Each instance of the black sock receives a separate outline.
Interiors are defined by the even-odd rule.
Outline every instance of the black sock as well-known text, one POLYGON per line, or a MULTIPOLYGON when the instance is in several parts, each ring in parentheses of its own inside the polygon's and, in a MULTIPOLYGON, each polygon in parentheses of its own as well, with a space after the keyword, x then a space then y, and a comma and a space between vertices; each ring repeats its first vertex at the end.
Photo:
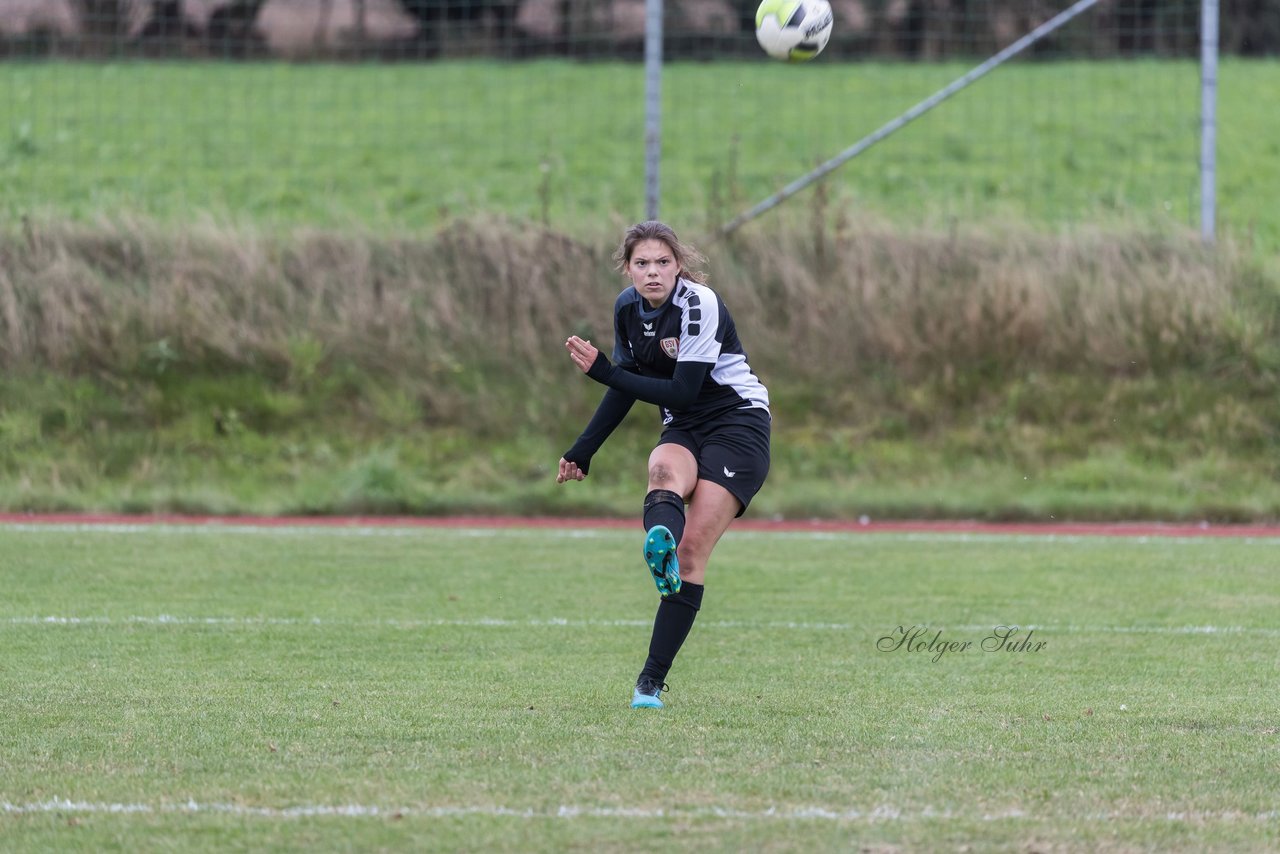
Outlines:
POLYGON ((644 501, 643 524, 646 531, 659 524, 669 528, 678 546, 682 538, 685 525, 685 507, 683 499, 676 493, 670 490, 654 489, 647 494, 644 501))
POLYGON ((691 629, 701 605, 705 585, 683 582, 679 592, 663 597, 660 601, 655 619, 648 657, 641 674, 641 679, 647 678, 657 683, 662 683, 671 667, 675 657, 691 629))

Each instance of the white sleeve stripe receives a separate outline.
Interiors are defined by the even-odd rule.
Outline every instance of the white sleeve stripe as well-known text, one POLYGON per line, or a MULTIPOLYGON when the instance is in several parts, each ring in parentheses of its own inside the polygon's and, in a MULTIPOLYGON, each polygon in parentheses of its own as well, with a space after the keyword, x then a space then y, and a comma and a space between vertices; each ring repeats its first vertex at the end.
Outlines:
POLYGON ((686 292, 682 306, 681 337, 677 361, 714 362, 719 358, 721 346, 716 337, 720 325, 719 303, 715 293, 706 287, 685 281, 686 292), (690 297, 697 297, 697 307, 700 311, 700 319, 691 323, 688 318, 689 309, 688 302, 690 297))

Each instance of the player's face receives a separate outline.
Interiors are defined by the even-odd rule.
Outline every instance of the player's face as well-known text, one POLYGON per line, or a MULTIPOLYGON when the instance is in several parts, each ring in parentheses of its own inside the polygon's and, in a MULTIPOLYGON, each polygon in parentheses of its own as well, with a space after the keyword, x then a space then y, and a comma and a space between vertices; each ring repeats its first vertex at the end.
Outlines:
POLYGON ((634 247, 627 268, 627 272, 635 288, 642 298, 653 308, 660 307, 674 289, 679 270, 674 254, 671 249, 664 241, 651 239, 638 242, 634 247))

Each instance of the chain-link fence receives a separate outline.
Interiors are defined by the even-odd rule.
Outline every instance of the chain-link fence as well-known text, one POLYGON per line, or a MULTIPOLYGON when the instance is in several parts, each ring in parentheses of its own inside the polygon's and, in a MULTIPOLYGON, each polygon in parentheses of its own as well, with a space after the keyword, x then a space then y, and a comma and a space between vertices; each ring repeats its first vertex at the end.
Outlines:
MULTIPOLYGON (((0 42, 8 56, 117 56, 121 55, 426 58, 464 56, 610 58, 638 54, 643 36, 643 0, 0 0, 0 42)), ((1062 8, 1050 0, 832 0, 839 23, 827 53, 841 59, 940 59, 988 55, 1062 8)), ((1100 6, 1087 26, 1063 34, 1041 50, 1082 56, 1183 55, 1195 49, 1195 17, 1184 4, 1167 0, 1119 0, 1100 6)), ((670 59, 700 59, 754 56, 751 40, 756 0, 666 0, 668 28, 666 51, 670 59)), ((1280 51, 1280 3, 1275 0, 1222 0, 1222 50, 1229 55, 1274 55, 1280 51)))
MULTIPOLYGON (((10 216, 45 211, 81 217, 127 210, 170 219, 209 213, 273 221, 417 226, 457 212, 494 211, 571 226, 641 214, 644 200, 644 0, 0 0, 0 196, 10 216)), ((1118 218, 1163 219, 1194 226, 1198 212, 1200 0, 1111 0, 1072 22, 993 75, 833 176, 819 198, 891 217, 985 217, 1055 222, 1118 218)), ((662 213, 712 226, 831 156, 1062 9, 1064 3, 1032 0, 833 0, 836 28, 827 52, 804 67, 767 60, 753 41, 754 0, 665 0, 662 213)), ((1231 0, 1222 4, 1222 47, 1226 54, 1274 54, 1280 44, 1280 0, 1231 0)), ((1243 88, 1275 65, 1239 61, 1243 88)), ((1235 127, 1227 102, 1220 137, 1264 131, 1235 127)), ((1240 193, 1258 184, 1240 165, 1240 193)))

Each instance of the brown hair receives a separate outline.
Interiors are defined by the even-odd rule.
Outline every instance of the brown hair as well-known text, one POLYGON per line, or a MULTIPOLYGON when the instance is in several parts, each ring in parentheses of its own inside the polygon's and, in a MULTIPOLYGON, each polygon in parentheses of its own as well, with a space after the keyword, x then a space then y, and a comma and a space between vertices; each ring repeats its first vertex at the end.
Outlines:
POLYGON ((680 241, 671 227, 660 221, 652 220, 636 224, 627 229, 620 245, 614 253, 613 258, 618 272, 625 272, 637 244, 646 240, 657 240, 666 243, 672 251, 679 270, 679 276, 700 283, 705 283, 706 278, 705 273, 695 267, 706 263, 705 257, 693 246, 680 241))

